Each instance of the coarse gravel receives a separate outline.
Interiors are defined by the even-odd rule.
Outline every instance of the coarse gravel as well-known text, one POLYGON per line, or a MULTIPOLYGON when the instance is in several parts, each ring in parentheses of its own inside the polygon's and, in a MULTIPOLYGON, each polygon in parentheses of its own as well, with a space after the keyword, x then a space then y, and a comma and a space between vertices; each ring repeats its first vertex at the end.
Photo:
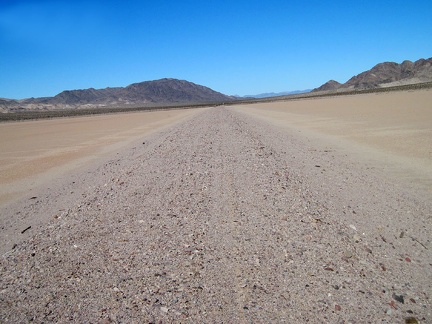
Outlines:
POLYGON ((115 323, 324 323, 403 323, 411 317, 422 323, 431 323, 432 262, 431 225, 432 204, 427 194, 386 177, 378 170, 333 150, 319 147, 297 134, 285 131, 231 108, 218 107, 204 110, 189 120, 144 138, 93 169, 75 175, 45 191, 2 210, 2 231, 14 229, 16 218, 33 225, 16 227, 16 235, 5 244, 0 266, 0 323, 44 322, 115 323))

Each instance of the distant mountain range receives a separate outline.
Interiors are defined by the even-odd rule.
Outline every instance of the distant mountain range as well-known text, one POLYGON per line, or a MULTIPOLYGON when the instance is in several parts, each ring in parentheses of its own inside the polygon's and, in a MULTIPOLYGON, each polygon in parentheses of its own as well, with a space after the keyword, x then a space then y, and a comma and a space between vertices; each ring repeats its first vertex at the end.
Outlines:
POLYGON ((324 91, 343 91, 361 89, 370 89, 412 84, 427 82, 432 82, 432 58, 427 59, 420 59, 414 62, 406 60, 400 64, 393 62, 386 62, 375 65, 372 69, 368 70, 357 75, 348 80, 346 83, 342 84, 334 80, 330 80, 321 86, 311 91, 313 92, 324 91))
POLYGON ((0 108, 4 111, 20 109, 48 109, 67 108, 90 107, 125 106, 137 105, 170 104, 208 103, 225 102, 237 99, 215 91, 207 87, 183 80, 166 78, 164 79, 131 84, 125 87, 120 87, 100 89, 67 90, 60 93, 53 97, 33 98, 20 100, 6 99, 0 99, 0 108))
MULTIPOLYGON (((311 90, 304 90, 275 93, 265 93, 240 97, 236 96, 228 96, 201 85, 196 84, 188 81, 168 78, 158 80, 136 83, 123 87, 119 87, 100 89, 66 90, 53 97, 33 98, 19 100, 0 98, 0 112, 5 112, 25 110, 41 110, 83 108, 110 107, 148 106, 173 105, 177 104, 216 103, 228 102, 245 98, 265 98, 279 96, 287 96, 309 92, 311 90)), ((334 80, 330 80, 321 86, 312 90, 311 92, 341 92, 350 90, 379 88, 428 82, 432 82, 432 58, 412 62, 407 60, 400 64, 392 62, 386 62, 378 64, 371 69, 353 77, 346 82, 342 84, 334 80)))
POLYGON ((257 98, 257 99, 273 97, 281 96, 285 96, 297 94, 307 93, 311 91, 311 89, 308 89, 304 90, 300 90, 281 92, 276 93, 274 92, 268 93, 264 93, 253 95, 237 96, 235 97, 242 98, 257 98))

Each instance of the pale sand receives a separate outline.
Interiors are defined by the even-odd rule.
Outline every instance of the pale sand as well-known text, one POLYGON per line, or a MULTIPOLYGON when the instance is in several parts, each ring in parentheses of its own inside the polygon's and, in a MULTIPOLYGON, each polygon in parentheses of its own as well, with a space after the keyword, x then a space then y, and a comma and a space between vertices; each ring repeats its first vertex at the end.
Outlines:
POLYGON ((46 184, 54 178, 88 164, 101 157, 108 156, 118 149, 155 131, 182 121, 195 115, 200 109, 174 110, 103 115, 7 123, 0 123, 0 205, 11 202, 25 195, 29 195, 31 190, 41 185, 46 184))
POLYGON ((432 90, 422 90, 420 91, 411 91, 332 97, 317 99, 301 100, 237 106, 235 110, 261 118, 275 125, 300 132, 314 142, 319 143, 330 148, 336 148, 370 165, 383 169, 389 176, 401 179, 412 185, 432 191, 432 90))

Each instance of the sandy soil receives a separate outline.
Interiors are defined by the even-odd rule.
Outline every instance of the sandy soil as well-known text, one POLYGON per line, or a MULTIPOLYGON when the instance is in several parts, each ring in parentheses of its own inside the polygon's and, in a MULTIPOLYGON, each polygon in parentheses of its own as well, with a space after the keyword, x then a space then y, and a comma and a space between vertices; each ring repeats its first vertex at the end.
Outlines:
POLYGON ((9 123, 0 123, 0 206, 30 193, 28 189, 33 189, 48 182, 53 178, 73 170, 82 165, 87 165, 98 158, 106 156, 134 140, 161 128, 181 121, 197 113, 198 109, 176 110, 119 114, 91 116, 47 120, 29 121, 9 123))
POLYGON ((248 106, 236 107, 236 110, 250 114, 289 130, 297 130, 312 141, 340 149, 357 158, 383 169, 392 176, 404 180, 414 186, 420 186, 432 193, 432 90, 427 90, 419 91, 383 93, 304 100, 281 102, 248 106))
MULTIPOLYGON (((281 103, 264 117, 261 106, 217 108, 203 110, 183 122, 146 136, 83 171, 58 178, 47 188, 34 192, 34 199, 27 199, 10 204, 1 210, 1 231, 8 236, 2 245, 0 288, 0 318, 2 322, 192 322, 263 322, 400 323, 413 317, 423 323, 431 323, 432 262, 430 233, 432 204, 429 191, 421 185, 406 185, 406 180, 394 173, 335 144, 334 137, 345 135, 329 134, 327 120, 322 123, 320 140, 316 140, 317 129, 310 126, 319 116, 317 111, 309 113, 310 122, 288 124, 283 106, 292 103, 281 103), (276 124, 274 112, 281 115, 276 124)), ((331 108, 340 98, 297 101, 306 107, 320 104, 331 108)), ((354 98, 369 106, 369 97, 354 98)), ((380 150, 380 146, 364 145, 368 149, 380 150)), ((352 146, 360 142, 348 136, 352 146)), ((348 114, 334 116, 349 120, 348 114)), ((292 116, 305 114, 291 112, 292 116)))

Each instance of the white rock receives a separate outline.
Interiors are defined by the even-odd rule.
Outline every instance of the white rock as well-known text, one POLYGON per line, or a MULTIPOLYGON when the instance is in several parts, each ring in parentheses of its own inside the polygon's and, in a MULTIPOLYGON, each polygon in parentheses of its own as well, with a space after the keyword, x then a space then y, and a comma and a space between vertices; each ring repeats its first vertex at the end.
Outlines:
POLYGON ((166 307, 161 307, 160 310, 164 313, 168 313, 168 308, 166 307))

